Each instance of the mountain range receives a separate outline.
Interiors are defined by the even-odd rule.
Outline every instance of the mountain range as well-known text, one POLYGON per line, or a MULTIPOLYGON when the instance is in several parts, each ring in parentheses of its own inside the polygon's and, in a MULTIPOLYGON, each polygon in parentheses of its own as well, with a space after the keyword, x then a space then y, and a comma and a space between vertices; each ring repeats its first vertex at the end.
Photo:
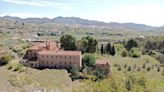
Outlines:
POLYGON ((158 29, 163 30, 164 28, 164 27, 157 27, 149 26, 144 24, 128 23, 123 23, 111 22, 109 23, 92 20, 89 20, 76 17, 64 17, 60 16, 52 19, 46 18, 27 18, 23 19, 18 17, 6 16, 2 17, 0 17, 0 19, 5 19, 12 20, 25 23, 33 23, 38 24, 51 23, 55 23, 69 25, 74 25, 89 26, 93 26, 100 27, 100 26, 102 27, 114 29, 130 29, 138 31, 152 31, 158 29))

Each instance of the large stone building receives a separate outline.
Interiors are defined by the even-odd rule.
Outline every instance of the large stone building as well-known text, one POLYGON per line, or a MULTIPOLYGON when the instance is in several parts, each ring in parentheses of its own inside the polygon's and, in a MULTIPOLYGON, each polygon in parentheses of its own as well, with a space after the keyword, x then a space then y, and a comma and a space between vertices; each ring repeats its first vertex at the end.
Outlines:
MULTIPOLYGON (((65 51, 60 47, 60 43, 46 42, 42 43, 41 43, 29 48, 26 53, 25 57, 27 60, 28 61, 24 62, 25 65, 30 67, 39 68, 56 68, 69 69, 73 66, 81 67, 82 65, 82 58, 81 51, 65 51)), ((99 69, 102 69, 106 71, 106 70, 110 70, 110 65, 108 61, 107 60, 103 61, 105 60, 96 60, 96 64, 95 67, 99 69)))
POLYGON ((29 60, 26 63, 26 65, 31 67, 35 67, 38 68, 36 67, 52 68, 65 68, 67 69, 73 67, 71 66, 76 66, 81 67, 82 64, 81 59, 82 61, 81 56, 81 51, 65 51, 60 48, 60 44, 59 43, 45 42, 46 43, 41 43, 32 47, 28 49, 26 54, 25 57, 25 58, 29 60))

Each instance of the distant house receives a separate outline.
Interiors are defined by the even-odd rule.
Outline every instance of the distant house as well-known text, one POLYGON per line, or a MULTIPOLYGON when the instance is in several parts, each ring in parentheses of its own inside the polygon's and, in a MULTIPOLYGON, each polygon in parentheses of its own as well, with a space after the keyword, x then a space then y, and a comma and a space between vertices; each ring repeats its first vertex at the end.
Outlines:
POLYGON ((96 60, 96 66, 95 64, 96 69, 100 69, 109 73, 109 75, 112 71, 111 72, 111 67, 109 61, 105 60, 96 60))

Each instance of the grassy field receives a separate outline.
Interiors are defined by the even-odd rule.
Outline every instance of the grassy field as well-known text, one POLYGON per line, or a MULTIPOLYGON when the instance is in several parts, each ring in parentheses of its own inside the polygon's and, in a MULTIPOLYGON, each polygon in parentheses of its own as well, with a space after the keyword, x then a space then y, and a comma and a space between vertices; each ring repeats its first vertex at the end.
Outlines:
POLYGON ((131 89, 129 92, 163 92, 164 88, 164 75, 162 75, 162 71, 164 71, 164 67, 160 67, 160 71, 157 71, 157 67, 159 67, 159 62, 153 58, 149 56, 146 55, 139 58, 132 58, 126 57, 124 58, 120 56, 103 56, 97 55, 97 58, 101 59, 105 58, 109 60, 111 64, 112 72, 112 77, 110 78, 99 81, 86 80, 82 80, 74 81, 73 84, 74 87, 73 92, 125 92, 129 91, 126 88, 126 82, 127 82, 129 78, 133 78, 129 80, 132 80, 131 89), (142 85, 137 83, 139 82, 143 83, 145 87, 141 86, 142 85), (142 68, 143 64, 146 64, 146 68, 142 68), (131 68, 131 70, 129 72, 128 69, 129 65, 131 68), (150 67, 150 71, 147 71, 147 68, 150 67), (121 66, 121 70, 117 69, 121 66), (140 67, 140 69, 138 72, 138 68, 140 67), (143 81, 143 79, 145 81, 145 85, 143 81), (126 68, 125 65, 125 64, 127 64, 126 68), (136 81, 138 82, 135 82, 136 81))
POLYGON ((39 90, 56 90, 64 92, 66 91, 69 92, 71 91, 71 82, 72 82, 68 75, 67 71, 65 70, 57 70, 53 69, 53 70, 48 69, 42 70, 38 70, 30 68, 26 68, 22 66, 25 69, 22 71, 15 71, 12 69, 8 70, 8 69, 11 64, 14 68, 18 63, 17 62, 19 61, 15 60, 13 62, 8 65, 1 67, 0 68, 0 74, 1 72, 0 79, 0 91, 3 92, 31 92, 39 90))

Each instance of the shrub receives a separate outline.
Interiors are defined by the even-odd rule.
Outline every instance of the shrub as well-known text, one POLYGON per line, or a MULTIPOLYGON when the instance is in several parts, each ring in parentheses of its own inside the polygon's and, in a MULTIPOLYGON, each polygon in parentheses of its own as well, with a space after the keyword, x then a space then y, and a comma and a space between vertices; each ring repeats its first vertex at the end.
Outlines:
POLYGON ((127 68, 128 65, 126 64, 125 63, 124 68, 127 68))
POLYGON ((118 64, 114 64, 115 67, 121 66, 118 64))
POLYGON ((119 66, 118 69, 118 71, 121 71, 121 66, 119 66))
POLYGON ((132 90, 132 87, 133 83, 128 79, 125 84, 126 88, 128 91, 132 90))
POLYGON ((72 76, 76 76, 77 77, 79 73, 79 68, 76 66, 72 66, 71 71, 70 69, 70 74, 71 72, 72 76))
POLYGON ((20 64, 16 64, 13 71, 21 71, 23 66, 20 64))
POLYGON ((9 67, 8 65, 8 70, 10 70, 14 67, 10 65, 9 67))
POLYGON ((12 59, 11 55, 7 54, 3 55, 0 59, 0 66, 8 64, 11 59, 12 59))
POLYGON ((160 72, 160 67, 157 67, 157 71, 160 72))
POLYGON ((130 51, 130 56, 134 58, 137 58, 141 56, 141 53, 139 49, 137 48, 132 48, 130 51))
POLYGON ((121 53, 122 58, 123 57, 127 57, 128 55, 128 54, 127 50, 123 50, 121 53))
POLYGON ((12 63, 8 64, 8 65, 7 69, 10 70, 21 72, 24 72, 26 70, 26 66, 25 68, 22 64, 16 63, 12 63))
POLYGON ((129 66, 127 71, 131 71, 131 66, 129 66))
POLYGON ((97 79, 103 79, 107 77, 104 71, 99 69, 98 69, 94 72, 94 76, 95 75, 97 79))
POLYGON ((82 59, 83 63, 83 65, 85 65, 89 67, 91 66, 95 66, 95 63, 96 59, 94 55, 93 54, 85 53, 82 59))
POLYGON ((139 67, 138 66, 137 71, 140 71, 142 69, 139 67))
POLYGON ((146 64, 144 63, 142 67, 144 70, 146 68, 146 64))
POLYGON ((147 67, 147 71, 150 71, 152 69, 149 67, 147 67))

